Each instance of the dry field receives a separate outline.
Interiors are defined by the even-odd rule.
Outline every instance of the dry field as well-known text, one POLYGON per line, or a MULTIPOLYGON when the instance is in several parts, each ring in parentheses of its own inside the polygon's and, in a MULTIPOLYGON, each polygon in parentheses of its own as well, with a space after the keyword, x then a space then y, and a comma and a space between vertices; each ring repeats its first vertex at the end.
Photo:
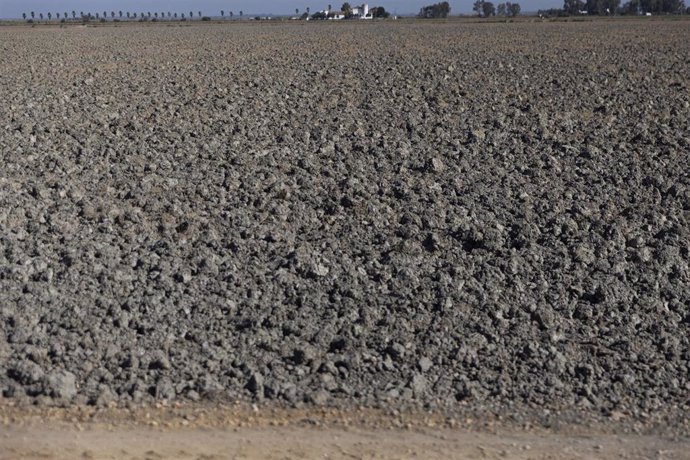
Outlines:
MULTIPOLYGON (((55 410, 71 423, 74 410, 142 410, 155 404, 193 406, 255 404, 258 410, 315 411, 325 408, 346 414, 361 407, 442 417, 444 429, 469 447, 467 420, 496 423, 520 437, 531 425, 565 437, 575 425, 589 435, 628 436, 622 455, 680 454, 690 432, 690 153, 690 21, 637 21, 576 23, 434 23, 167 25, 104 27, 0 27, 0 411, 13 445, 0 443, 0 456, 32 455, 19 433, 48 440, 50 427, 23 424, 55 410), (674 449, 664 450, 665 436, 675 437, 674 449)), ((561 442, 548 437, 546 455, 558 455, 561 442)))

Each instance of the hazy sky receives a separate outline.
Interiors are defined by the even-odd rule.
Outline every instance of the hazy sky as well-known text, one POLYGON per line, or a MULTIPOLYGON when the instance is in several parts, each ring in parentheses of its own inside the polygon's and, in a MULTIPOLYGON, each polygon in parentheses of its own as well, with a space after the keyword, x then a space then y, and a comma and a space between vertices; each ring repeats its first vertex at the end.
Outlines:
MULTIPOLYGON (((297 7, 301 12, 308 6, 313 12, 323 9, 330 3, 339 6, 342 2, 331 0, 211 0, 192 1, 188 0, 0 0, 0 18, 19 18, 23 12, 29 13, 31 11, 47 13, 67 12, 71 15, 71 10, 89 12, 116 11, 145 12, 149 11, 196 12, 201 10, 204 15, 219 15, 221 8, 227 12, 232 11, 236 14, 241 10, 246 14, 258 13, 293 14, 297 7)), ((434 3, 441 0, 368 0, 370 6, 384 6, 388 11, 399 14, 417 13, 422 5, 434 3)), ((563 4, 562 0, 517 0, 521 5, 523 11, 535 11, 541 8, 559 7, 563 4)), ((452 14, 471 12, 473 0, 450 1, 452 14)), ((353 5, 360 4, 357 0, 349 2, 353 5)), ((504 0, 493 0, 496 5, 504 0)))

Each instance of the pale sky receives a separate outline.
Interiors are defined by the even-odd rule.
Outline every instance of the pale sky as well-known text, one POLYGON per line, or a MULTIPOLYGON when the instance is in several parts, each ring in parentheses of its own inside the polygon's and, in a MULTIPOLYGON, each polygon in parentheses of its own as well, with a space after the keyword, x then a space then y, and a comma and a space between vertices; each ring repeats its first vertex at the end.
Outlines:
MULTIPOLYGON (((152 12, 157 11, 185 12, 194 11, 195 17, 199 9, 206 16, 219 16, 221 8, 227 13, 232 10, 236 15, 241 10, 247 15, 263 13, 268 14, 294 14, 296 7, 302 12, 309 6, 312 13, 326 8, 330 0, 203 0, 197 1, 181 0, 13 0, 0 0, 0 18, 20 18, 23 12, 47 13, 66 12, 71 15, 73 9, 78 15, 80 11, 96 13, 106 11, 152 12)), ((384 6, 387 11, 396 14, 417 13, 422 6, 434 3, 441 0, 369 0, 369 6, 384 6)), ((562 7, 562 0, 517 0, 521 5, 523 12, 534 11, 543 8, 551 8, 562 7)), ((471 12, 473 0, 464 0, 460 1, 450 1, 452 14, 467 13, 471 12)), ((339 6, 343 2, 331 1, 334 7, 339 6)), ((349 2, 353 5, 360 4, 357 0, 349 2)), ((505 0, 493 0, 494 5, 505 0)))

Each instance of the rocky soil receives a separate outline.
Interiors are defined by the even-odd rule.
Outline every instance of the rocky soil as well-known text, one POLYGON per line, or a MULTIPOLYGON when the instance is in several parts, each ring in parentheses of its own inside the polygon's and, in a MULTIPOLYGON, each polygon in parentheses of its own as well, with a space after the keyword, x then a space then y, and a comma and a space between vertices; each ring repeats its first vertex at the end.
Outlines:
POLYGON ((574 409, 597 416, 640 420, 668 416, 687 425, 690 392, 690 30, 687 21, 481 24, 404 23, 0 28, 0 391, 16 405, 147 404, 156 401, 240 401, 268 405, 420 407, 451 412, 460 408, 517 412, 574 409))

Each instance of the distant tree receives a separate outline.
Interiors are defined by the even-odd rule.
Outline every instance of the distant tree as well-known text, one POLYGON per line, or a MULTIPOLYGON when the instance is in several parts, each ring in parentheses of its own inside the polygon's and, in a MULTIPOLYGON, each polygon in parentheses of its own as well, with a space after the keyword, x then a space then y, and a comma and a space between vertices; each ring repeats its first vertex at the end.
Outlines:
POLYGON ((241 9, 239 12, 239 16, 242 17, 243 16, 243 12, 241 9))
POLYGON ((76 10, 75 12, 73 9, 72 14, 73 19, 76 19, 76 10))
POLYGON ((665 13, 674 14, 683 14, 685 8, 685 4, 683 0, 661 0, 660 2, 661 12, 665 13))
POLYGON ((27 17, 27 14, 26 13, 22 13, 22 16, 25 21, 27 17))
POLYGON ((168 19, 169 18, 171 18, 171 12, 167 12, 168 19))
POLYGON ((96 13, 95 14, 96 19, 100 18, 99 17, 99 13, 98 12, 96 13))
POLYGON ((176 11, 174 14, 174 18, 177 19, 178 18, 178 14, 176 11))
POLYGON ((198 11, 198 17, 201 18, 202 16, 202 11, 198 11))
POLYGON ((342 11, 346 18, 352 17, 352 7, 349 2, 344 2, 341 7, 341 11, 342 11))
POLYGON ((231 11, 230 10, 229 15, 232 21, 234 14, 234 13, 235 12, 231 11))
POLYGON ((324 20, 328 18, 328 16, 325 12, 321 11, 318 11, 312 15, 311 18, 314 20, 324 20))
POLYGON ((479 16, 481 16, 483 11, 483 0, 476 0, 473 5, 473 11, 479 16))
POLYGON ((150 18, 151 18, 152 14, 151 12, 147 12, 147 17, 150 18))
POLYGON ((52 13, 50 12, 47 13, 48 20, 51 20, 52 18, 52 13))
POLYGON ((446 18, 450 12, 450 7, 449 2, 445 1, 443 2, 434 4, 422 7, 419 12, 418 17, 423 18, 446 18))
POLYGON ((563 9, 568 15, 575 15, 579 14, 579 12, 583 10, 585 5, 583 0, 564 0, 564 4, 563 9))
POLYGON ((189 15, 190 19, 194 18, 193 17, 193 12, 191 11, 190 10, 189 15))
POLYGON ((483 2, 482 8, 483 16, 486 17, 495 16, 496 14, 496 9, 493 3, 486 1, 488 2, 483 2))
POLYGON ((224 10, 221 10, 220 13, 222 18, 224 18, 225 13, 224 10))
POLYGON ((36 12, 32 11, 30 13, 31 18, 34 19, 35 17, 35 13, 36 12))
POLYGON ((43 13, 39 13, 40 20, 43 20, 43 13))
POLYGON ((299 14, 299 8, 296 8, 295 11, 295 15, 298 16, 299 14))
POLYGON ((332 9, 332 5, 330 4, 328 4, 328 6, 327 10, 330 12, 332 9))
POLYGON ((129 21, 130 18, 130 12, 126 12, 126 16, 129 21))
POLYGON ((516 17, 520 15, 521 11, 521 7, 519 3, 515 3, 507 2, 506 4, 507 14, 512 17, 516 17))
POLYGON ((373 18, 388 18, 391 14, 387 12, 383 6, 378 6, 370 9, 370 14, 371 14, 373 18))
POLYGON ((497 16, 507 16, 507 7, 506 3, 501 3, 496 6, 497 16))

